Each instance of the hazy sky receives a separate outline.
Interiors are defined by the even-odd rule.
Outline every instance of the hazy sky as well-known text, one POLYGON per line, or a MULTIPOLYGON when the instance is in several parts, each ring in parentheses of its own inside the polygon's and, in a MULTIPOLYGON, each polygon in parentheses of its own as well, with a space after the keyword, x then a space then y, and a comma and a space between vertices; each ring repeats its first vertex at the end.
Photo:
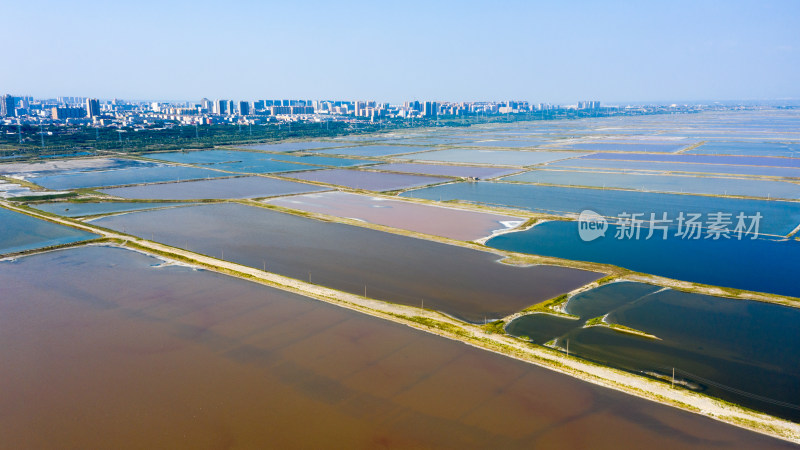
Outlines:
POLYGON ((51 98, 57 95, 169 100, 289 98, 373 99, 395 102, 411 99, 466 100, 513 99, 562 103, 594 98, 605 102, 800 98, 800 1, 606 1, 366 1, 362 2, 236 1, 73 1, 1 0, 4 45, 0 75, 0 92, 51 98))

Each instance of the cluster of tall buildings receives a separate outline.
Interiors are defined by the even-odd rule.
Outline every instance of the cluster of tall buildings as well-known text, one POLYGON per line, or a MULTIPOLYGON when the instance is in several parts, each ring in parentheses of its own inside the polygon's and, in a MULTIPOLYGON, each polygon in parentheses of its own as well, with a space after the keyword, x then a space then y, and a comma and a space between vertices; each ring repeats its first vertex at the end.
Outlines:
POLYGON ((478 102, 445 102, 412 100, 396 105, 369 100, 341 100, 263 99, 254 101, 204 98, 197 102, 127 102, 116 99, 110 100, 82 97, 58 97, 54 99, 37 99, 4 95, 0 99, 0 121, 13 118, 12 123, 35 123, 47 120, 57 123, 103 126, 127 126, 139 124, 177 123, 184 124, 259 123, 300 120, 325 121, 333 120, 344 121, 398 119, 437 119, 441 117, 521 113, 540 110, 563 109, 591 110, 600 108, 599 101, 580 101, 577 105, 555 106, 541 103, 533 105, 526 101, 478 102))
POLYGON ((598 101, 579 101, 577 104, 577 109, 582 110, 586 110, 599 109, 600 107, 600 102, 598 101))

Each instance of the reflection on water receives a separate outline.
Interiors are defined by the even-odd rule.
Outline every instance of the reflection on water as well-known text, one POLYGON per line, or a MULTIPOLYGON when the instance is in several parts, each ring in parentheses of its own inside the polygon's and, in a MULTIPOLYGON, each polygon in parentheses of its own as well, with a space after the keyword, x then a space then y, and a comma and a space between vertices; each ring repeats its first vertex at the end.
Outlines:
POLYGON ((445 448, 706 448, 788 448, 788 444, 691 414, 608 390, 525 363, 344 309, 242 280, 176 266, 159 267, 156 259, 121 249, 94 247, 42 254, 0 263, 0 311, 0 360, 4 361, 0 381, 0 431, 7 448, 292 448, 440 447, 445 448))

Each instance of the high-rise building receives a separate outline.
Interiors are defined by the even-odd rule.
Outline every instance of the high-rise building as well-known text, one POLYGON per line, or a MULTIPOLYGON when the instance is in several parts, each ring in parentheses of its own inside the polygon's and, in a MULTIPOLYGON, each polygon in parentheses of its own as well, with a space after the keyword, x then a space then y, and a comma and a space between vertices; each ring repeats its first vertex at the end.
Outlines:
POLYGON ((96 117, 100 115, 100 105, 98 99, 86 98, 86 115, 88 118, 92 118, 96 117))
POLYGON ((201 108, 207 112, 211 112, 213 109, 213 102, 207 98, 203 98, 201 101, 201 108))
POLYGON ((217 99, 216 101, 215 99, 213 113, 219 115, 224 115, 228 113, 229 112, 228 107, 228 102, 227 100, 223 100, 217 99))
POLYGON ((54 120, 64 120, 72 118, 75 119, 86 117, 86 112, 83 108, 71 107, 53 107, 51 111, 51 115, 54 120))
POLYGON ((14 96, 9 95, 5 95, 0 98, 0 117, 13 117, 16 115, 15 110, 16 104, 16 100, 14 96))
POLYGON ((240 101, 238 105, 238 110, 240 115, 249 115, 250 113, 250 106, 249 102, 245 101, 240 101))
POLYGON ((438 102, 426 101, 424 104, 424 116, 429 117, 436 117, 438 114, 438 102))
POLYGON ((365 101, 356 101, 355 104, 354 113, 357 117, 363 114, 365 109, 367 106, 367 102, 365 101))

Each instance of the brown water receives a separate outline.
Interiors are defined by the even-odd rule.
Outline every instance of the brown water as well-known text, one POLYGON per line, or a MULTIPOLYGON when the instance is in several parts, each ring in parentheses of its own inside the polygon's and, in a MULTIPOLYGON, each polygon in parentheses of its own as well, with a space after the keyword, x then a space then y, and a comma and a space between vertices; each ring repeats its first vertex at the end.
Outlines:
POLYGON ((486 319, 499 318, 581 286, 600 277, 599 273, 552 266, 516 267, 497 263, 499 257, 495 254, 353 226, 320 221, 241 204, 223 203, 147 212, 136 212, 94 220, 95 224, 220 258, 302 280, 361 295, 382 300, 435 309, 472 322, 482 322, 486 319))
POLYGON ((87 247, 46 253, 0 264, 0 434, 3 448, 378 448, 382 447, 664 449, 687 448, 790 448, 788 444, 687 413, 596 386, 525 363, 354 312, 245 281, 182 267, 152 267, 159 261, 144 255, 108 247, 87 247))

